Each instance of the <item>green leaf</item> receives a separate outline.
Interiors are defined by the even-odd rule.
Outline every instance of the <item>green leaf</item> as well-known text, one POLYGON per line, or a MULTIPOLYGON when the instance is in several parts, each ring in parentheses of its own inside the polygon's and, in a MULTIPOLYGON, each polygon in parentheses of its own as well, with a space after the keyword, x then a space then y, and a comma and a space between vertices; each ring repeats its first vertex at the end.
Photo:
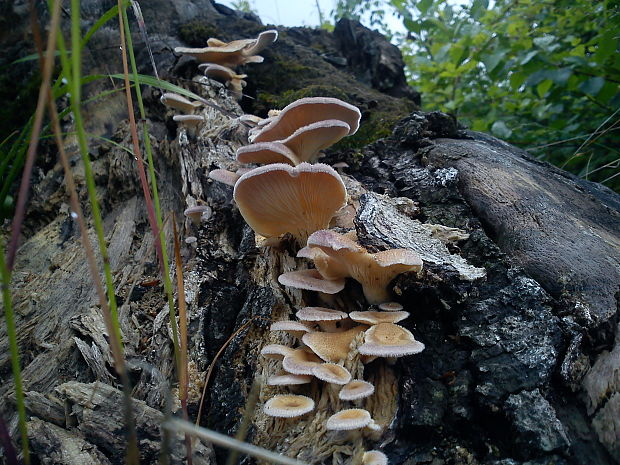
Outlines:
POLYGON ((565 86, 572 74, 572 68, 561 68, 559 69, 550 71, 548 74, 549 78, 556 84, 561 86, 565 86))
POLYGON ((598 43, 597 50, 594 56, 594 61, 602 65, 607 59, 609 57, 616 52, 618 41, 616 38, 616 32, 611 30, 606 30, 600 37, 598 43))
POLYGON ((419 0, 415 5, 422 15, 426 15, 429 9, 433 4, 433 0, 419 0))
POLYGON ((501 49, 496 51, 492 54, 483 57, 481 61, 484 63, 487 70, 490 73, 498 66, 502 59, 506 56, 505 50, 501 49))
POLYGON ((514 90, 518 90, 519 88, 524 82, 527 77, 527 74, 522 72, 514 72, 510 75, 510 79, 509 77, 511 88, 514 90))
POLYGON ((600 92, 603 87, 605 83, 605 79, 601 77, 593 77, 585 81, 579 86, 579 90, 585 93, 590 95, 595 96, 600 92))
POLYGON ((527 64, 533 58, 539 53, 537 50, 533 50, 526 54, 524 58, 521 60, 520 64, 523 65, 527 64))
POLYGON ((487 0, 474 0, 470 9, 470 13, 473 18, 478 19, 485 13, 488 7, 489 1, 487 0))
POLYGON ((499 138, 505 139, 509 138, 512 134, 512 130, 508 128, 506 124, 500 120, 499 121, 495 121, 491 127, 491 132, 499 138))
POLYGON ((549 79, 546 79, 542 81, 537 85, 537 92, 540 98, 544 98, 547 93, 552 86, 553 85, 553 81, 549 79))

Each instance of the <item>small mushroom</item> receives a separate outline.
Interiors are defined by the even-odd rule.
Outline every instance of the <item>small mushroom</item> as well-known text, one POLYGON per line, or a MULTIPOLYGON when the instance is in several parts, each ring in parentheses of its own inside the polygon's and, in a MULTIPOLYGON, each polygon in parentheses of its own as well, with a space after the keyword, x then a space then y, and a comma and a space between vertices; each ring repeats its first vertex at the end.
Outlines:
POLYGON ((346 189, 340 176, 329 166, 322 164, 311 165, 305 162, 295 167, 284 164, 276 163, 254 169, 240 177, 235 186, 233 196, 243 217, 253 230, 264 237, 272 237, 290 233, 301 243, 305 243, 308 236, 315 231, 327 227, 332 217, 346 202, 346 189))
POLYGON ((191 129, 195 128, 200 124, 205 122, 204 118, 200 115, 194 115, 188 114, 190 115, 174 115, 172 120, 178 123, 182 126, 191 129))
POLYGON ((329 418, 326 423, 326 429, 329 430, 345 431, 359 429, 369 426, 373 420, 369 412, 363 409, 347 409, 336 413, 329 418))
POLYGON ((295 166, 301 163, 301 161, 294 152, 280 141, 266 142, 252 144, 240 147, 236 152, 237 160, 241 163, 272 164, 273 163, 283 163, 295 166))
POLYGON ((238 174, 227 170, 221 169, 216 169, 211 171, 210 171, 208 176, 209 178, 227 185, 235 187, 236 182, 242 177, 238 174))
POLYGON ((348 383, 340 390, 339 395, 339 399, 350 401, 357 400, 368 397, 373 394, 375 389, 374 385, 364 380, 354 379, 348 383))
POLYGON ((319 379, 326 382, 334 384, 343 385, 347 384, 351 379, 351 374, 347 369, 340 365, 333 363, 324 363, 316 366, 312 369, 312 374, 319 379))
POLYGON ((375 450, 371 450, 364 453, 362 457, 362 465, 387 465, 388 461, 387 457, 384 453, 375 450))
POLYGON ((312 377, 308 375, 297 375, 285 372, 280 373, 280 374, 269 377, 266 383, 271 386, 285 386, 306 384, 311 383, 312 377))
POLYGON ((357 311, 349 313, 349 317, 354 321, 369 325, 375 325, 381 323, 396 323, 406 319, 410 313, 403 311, 384 312, 366 311, 359 312, 357 311))
POLYGON ((373 326, 365 332, 364 343, 358 349, 360 354, 381 357, 398 357, 420 353, 425 348, 424 344, 416 340, 411 332, 401 326, 391 323, 380 323, 373 326))
POLYGON ((291 271, 278 276, 278 282, 285 286, 301 289, 319 292, 327 294, 335 294, 341 291, 345 286, 345 280, 343 279, 330 280, 324 279, 316 269, 309 269, 307 270, 291 271))
POLYGON ((288 418, 292 418, 301 416, 313 410, 314 408, 314 401, 308 397, 300 395, 276 395, 265 403, 263 410, 265 414, 273 417, 288 418))
POLYGON ((270 344, 263 347, 260 353, 265 357, 277 360, 283 360, 286 356, 295 354, 295 349, 279 344, 270 344))
POLYGON ((185 113, 191 113, 203 104, 199 102, 193 102, 186 98, 178 94, 174 93, 165 93, 160 97, 160 101, 167 106, 181 111, 185 113))
POLYGON ((271 331, 284 331, 290 334, 299 339, 302 339, 303 334, 307 333, 311 331, 307 326, 300 322, 283 320, 284 321, 278 321, 273 323, 270 328, 271 331))
POLYGON ((312 375, 313 368, 321 363, 321 361, 315 354, 302 349, 294 349, 293 352, 285 356, 282 362, 282 368, 289 373, 300 375, 312 375))
POLYGON ((198 205, 189 207, 184 211, 184 215, 190 218, 190 219, 195 226, 200 226, 203 216, 207 217, 210 216, 212 211, 210 207, 203 205, 198 205))
POLYGON ((211 63, 205 63, 198 66, 203 70, 205 76, 223 82, 237 100, 241 99, 243 95, 243 89, 246 85, 246 81, 243 79, 248 76, 245 74, 237 74, 231 69, 225 66, 211 63))
POLYGON ((360 325, 343 332, 333 333, 319 332, 307 333, 302 338, 303 343, 311 349, 318 357, 327 362, 338 363, 346 359, 350 351, 350 345, 359 332, 364 331, 368 326, 360 325))
POLYGON ((378 305, 378 308, 383 311, 399 311, 403 310, 403 306, 399 303, 395 302, 385 302, 378 305))
POLYGON ((350 128, 348 134, 354 134, 359 127, 359 122, 361 118, 361 114, 358 108, 338 99, 325 97, 310 97, 300 99, 286 106, 271 123, 265 126, 255 137, 253 142, 263 142, 283 140, 300 128, 317 122, 331 119, 346 122, 350 128))
POLYGON ((344 319, 348 317, 347 313, 336 310, 320 307, 304 307, 296 313, 296 317, 300 320, 306 322, 314 323, 318 324, 321 330, 325 332, 335 332, 339 330, 338 324, 344 319))

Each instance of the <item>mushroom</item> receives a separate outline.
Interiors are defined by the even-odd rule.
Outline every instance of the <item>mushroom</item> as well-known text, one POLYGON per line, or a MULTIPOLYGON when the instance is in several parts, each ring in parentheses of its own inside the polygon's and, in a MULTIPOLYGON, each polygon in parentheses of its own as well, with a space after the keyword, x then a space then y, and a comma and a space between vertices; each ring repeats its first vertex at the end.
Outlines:
POLYGON ((303 334, 307 333, 311 331, 307 326, 300 322, 283 320, 284 321, 278 321, 273 323, 270 328, 271 331, 285 331, 290 334, 299 339, 302 339, 303 334))
POLYGON ((416 340, 411 332, 401 326, 391 323, 380 323, 373 326, 365 332, 364 343, 358 349, 360 354, 365 355, 393 358, 420 353, 425 348, 424 344, 416 340))
POLYGON ((350 401, 357 400, 368 397, 373 394, 375 389, 373 384, 369 382, 362 380, 358 379, 354 379, 348 383, 340 390, 339 395, 339 399, 350 401))
POLYGON ((198 68, 203 70, 205 76, 223 82, 231 91, 233 95, 237 100, 241 99, 243 95, 242 92, 247 83, 244 79, 248 76, 245 74, 237 74, 231 69, 225 66, 212 63, 202 63, 198 68))
POLYGON ((241 176, 238 174, 227 170, 221 169, 216 169, 211 171, 210 171, 208 176, 209 178, 222 183, 230 186, 234 186, 241 176))
POLYGON ((200 124, 205 122, 204 117, 200 115, 194 115, 190 114, 188 115, 174 115, 172 120, 183 126, 191 129, 195 128, 200 124))
POLYGON ((364 453, 362 457, 362 465, 387 465, 388 461, 387 457, 384 453, 375 450, 371 450, 364 453))
POLYGON ((267 125, 254 137, 253 142, 263 142, 283 140, 288 137, 300 128, 323 120, 338 120, 346 123, 349 127, 348 135, 354 134, 359 127, 359 122, 361 118, 361 114, 358 108, 354 106, 335 98, 321 97, 310 97, 300 99, 286 106, 273 121, 267 125))
POLYGON ((210 207, 203 205, 198 205, 189 207, 184 211, 184 215, 188 217, 196 227, 200 226, 203 216, 209 217, 211 215, 212 211, 210 207))
POLYGON ((345 280, 343 279, 330 280, 324 279, 316 269, 309 269, 307 270, 291 271, 278 276, 278 282, 285 286, 301 289, 319 292, 327 294, 335 294, 341 291, 345 286, 345 280))
POLYGON ((265 357, 277 360, 283 360, 286 356, 295 354, 295 349, 279 344, 270 344, 263 347, 260 353, 265 357))
POLYGON ((399 303, 395 302, 385 302, 378 305, 378 308, 383 311, 399 311, 403 310, 403 306, 399 303))
POLYGON ((347 369, 340 365, 333 363, 324 363, 316 366, 312 369, 312 374, 319 379, 326 382, 334 384, 343 385, 347 384, 351 379, 351 374, 347 369))
POLYGON ((368 326, 360 325, 343 332, 332 333, 320 332, 307 333, 302 338, 303 343, 311 349, 318 357, 327 362, 337 363, 346 359, 350 351, 350 345, 359 332, 364 331, 368 326))
POLYGON ((314 409, 314 401, 308 397, 300 395, 276 395, 265 403, 263 410, 265 414, 273 417, 288 418, 298 417, 307 413, 314 409))
POLYGON ((328 226, 331 219, 346 201, 346 189, 340 176, 328 165, 303 163, 295 167, 284 164, 277 163, 256 168, 241 176, 236 183, 233 196, 243 217, 254 231, 265 237, 272 237, 290 233, 301 243, 305 243, 309 234, 328 226))
POLYGON ((178 94, 174 93, 165 93, 160 97, 160 101, 167 106, 181 111, 185 113, 191 113, 203 104, 199 102, 193 102, 182 96, 178 94))
POLYGON ((272 164, 273 163, 284 163, 295 166, 301 163, 301 161, 294 152, 280 141, 266 142, 252 144, 240 147, 236 152, 237 160, 242 163, 272 164))
POLYGON ((312 375, 313 368, 318 365, 321 361, 315 354, 302 349, 293 349, 293 352, 285 356, 282 362, 282 368, 289 373, 300 375, 312 375))
POLYGON ((308 375, 297 375, 285 372, 280 373, 280 374, 269 377, 266 383, 271 386, 285 386, 306 384, 311 383, 312 377, 308 375))
POLYGON ((369 325, 375 325, 381 323, 396 323, 405 319, 409 316, 409 313, 404 311, 383 312, 367 311, 360 312, 356 311, 350 313, 349 316, 353 321, 369 325))
POLYGON ((263 119, 261 117, 249 114, 244 114, 238 117, 239 122, 249 127, 256 127, 263 119))
POLYGON ((329 418, 326 423, 326 430, 332 430, 343 431, 359 429, 369 426, 374 423, 369 412, 363 409, 347 409, 336 413, 329 418))
POLYGON ((348 317, 347 313, 336 310, 320 307, 304 307, 296 313, 296 317, 301 321, 314 323, 318 324, 321 330, 327 332, 335 332, 340 329, 338 326, 340 322, 348 317))
POLYGON ((372 304, 379 304, 389 300, 388 285, 398 274, 409 271, 420 271, 422 267, 422 260, 416 252, 408 249, 393 249, 372 254, 347 237, 331 230, 321 230, 312 234, 307 241, 307 246, 299 251, 298 256, 312 258, 316 267, 324 278, 329 279, 351 277, 361 283, 366 299, 372 304), (311 249, 319 249, 319 252, 311 249))

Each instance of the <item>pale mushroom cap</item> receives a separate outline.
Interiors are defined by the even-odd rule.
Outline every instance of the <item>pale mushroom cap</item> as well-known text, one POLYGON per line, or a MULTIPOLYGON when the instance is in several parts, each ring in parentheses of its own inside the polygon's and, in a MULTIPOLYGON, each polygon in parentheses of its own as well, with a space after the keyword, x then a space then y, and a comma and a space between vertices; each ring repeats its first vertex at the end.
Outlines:
POLYGON ((255 55, 259 53, 277 40, 278 34, 277 30, 268 30, 260 33, 255 41, 255 43, 244 50, 243 53, 246 55, 255 55))
POLYGON ((297 375, 289 373, 283 372, 279 374, 269 377, 266 383, 271 386, 280 386, 297 385, 306 384, 311 383, 312 377, 308 375, 297 375))
POLYGON ((285 356, 282 362, 282 368, 289 373, 300 375, 312 375, 313 368, 321 363, 321 360, 314 354, 301 349, 296 349, 290 354, 285 356))
POLYGON ((299 289, 309 290, 329 294, 335 294, 341 291, 345 286, 345 279, 330 280, 324 279, 316 269, 307 269, 309 270, 304 270, 288 272, 283 274, 278 277, 278 282, 282 285, 299 289))
POLYGON ((334 384, 343 385, 347 384, 351 379, 351 374, 347 369, 340 365, 332 363, 324 363, 318 365, 313 368, 312 373, 314 376, 323 381, 334 384))
POLYGON ((298 338, 301 338, 303 334, 311 331, 307 326, 300 322, 296 321, 278 321, 271 324, 270 331, 284 331, 298 338))
POLYGON ((203 104, 199 102, 193 102, 186 98, 181 95, 173 93, 165 93, 160 97, 160 101, 165 105, 169 107, 177 109, 186 113, 190 113, 203 104))
POLYGON ((216 64, 232 68, 244 63, 248 62, 248 58, 242 54, 242 50, 247 44, 238 43, 236 44, 231 43, 223 46, 199 48, 194 48, 178 47, 174 49, 175 53, 188 55, 196 58, 198 62, 216 64))
POLYGON ((344 319, 348 317, 347 313, 338 310, 321 307, 305 307, 298 311, 297 311, 295 316, 300 320, 305 321, 317 322, 318 321, 338 321, 344 319))
POLYGON ((316 122, 331 119, 341 120, 350 126, 349 134, 355 133, 359 127, 359 122, 361 118, 361 114, 358 108, 338 99, 325 97, 310 97, 300 99, 290 104, 283 109, 277 117, 258 134, 254 140, 256 142, 261 142, 281 140, 286 138, 292 134, 298 129, 316 122))
POLYGON ((243 175, 236 183, 233 196, 243 217, 256 233, 266 237, 279 236, 288 232, 292 234, 299 242, 304 244, 309 234, 328 226, 331 219, 346 201, 346 189, 340 176, 329 166, 322 164, 311 165, 303 163, 295 167, 278 163, 259 167, 243 175))
POLYGON ((263 122, 263 118, 260 117, 255 115, 248 114, 244 114, 244 115, 239 116, 238 120, 242 123, 252 127, 256 127, 262 120, 263 122))
POLYGON ((227 185, 231 186, 235 186, 236 182, 240 179, 239 175, 230 171, 222 169, 216 169, 209 172, 209 178, 227 185))
POLYGON ((403 310, 403 306, 399 303, 395 302, 386 302, 378 305, 378 308, 383 311, 399 311, 403 310))
POLYGON ((329 418, 326 423, 326 430, 352 430, 366 427, 372 420, 370 413, 363 409, 347 409, 336 413, 329 418))
POLYGON ((374 393, 375 389, 373 384, 364 380, 354 379, 348 383, 340 390, 339 395, 340 400, 356 400, 368 397, 374 393))
POLYGON ((203 70, 204 75, 208 77, 226 82, 232 79, 238 75, 231 69, 225 66, 220 65, 212 63, 205 63, 198 66, 199 69, 203 70))
POLYGON ((306 414, 314 409, 314 401, 306 396, 296 395, 277 395, 266 402, 263 409, 264 413, 269 416, 285 418, 294 418, 306 414))
POLYGON ((330 119, 316 122, 298 129, 288 137, 280 142, 288 147, 301 161, 313 163, 317 160, 319 151, 324 149, 334 144, 344 137, 349 133, 349 125, 342 121, 330 119))
POLYGON ((283 360, 285 356, 292 355, 295 353, 295 349, 279 344, 270 344, 265 346, 261 350, 261 355, 265 356, 265 357, 274 359, 279 360, 283 360))
POLYGON ((285 145, 278 141, 270 142, 256 143, 241 147, 236 151, 237 159, 240 163, 255 163, 260 164, 283 163, 295 166, 301 162, 295 153, 285 145))
POLYGON ((380 451, 372 450, 373 451, 368 451, 363 454, 362 461, 362 465, 388 465, 388 460, 386 455, 380 451))
POLYGON ((206 217, 211 215, 212 211, 210 207, 203 205, 198 205, 189 207, 184 211, 184 215, 190 218, 195 225, 199 225, 204 214, 205 218, 206 217))
POLYGON ((354 321, 365 324, 374 325, 381 323, 396 323, 409 317, 409 313, 405 311, 379 312, 369 311, 358 312, 357 311, 349 313, 349 317, 354 321))
POLYGON ((416 354, 424 350, 425 346, 421 342, 416 341, 412 333, 406 329, 393 323, 381 323, 371 327, 365 334, 365 343, 359 347, 359 354, 386 357, 397 357, 416 354))
POLYGON ((199 115, 174 115, 173 118, 174 121, 186 127, 195 127, 202 123, 205 121, 203 117, 199 115))
POLYGON ((303 343, 307 345, 311 350, 323 360, 327 362, 337 363, 347 358, 350 351, 350 345, 359 332, 363 331, 368 327, 360 325, 343 332, 332 333, 324 332, 315 332, 305 334, 302 338, 303 343))

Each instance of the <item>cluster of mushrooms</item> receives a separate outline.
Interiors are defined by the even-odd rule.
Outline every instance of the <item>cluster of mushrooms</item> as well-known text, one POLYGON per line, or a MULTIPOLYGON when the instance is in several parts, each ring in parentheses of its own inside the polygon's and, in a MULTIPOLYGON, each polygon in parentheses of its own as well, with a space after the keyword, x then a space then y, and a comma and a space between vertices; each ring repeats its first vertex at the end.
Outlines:
MULTIPOLYGON (((242 99, 243 89, 246 85, 246 74, 237 74, 234 69, 239 66, 251 63, 262 63, 264 58, 257 54, 277 40, 278 34, 276 30, 268 30, 259 34, 257 38, 237 40, 227 43, 215 38, 207 39, 207 47, 201 48, 193 48, 179 47, 175 48, 175 53, 182 54, 194 57, 200 63, 198 67, 207 77, 222 82, 237 100, 242 99)), ((188 128, 194 128, 204 122, 204 117, 195 113, 204 103, 190 100, 176 93, 164 93, 161 98, 161 102, 167 106, 184 113, 173 117, 174 121, 188 128)))
MULTIPOLYGON (((376 437, 389 426, 376 422, 361 404, 375 393, 375 386, 364 379, 364 365, 380 357, 393 361, 398 357, 419 353, 425 348, 408 330, 396 324, 409 316, 400 304, 391 302, 389 284, 400 273, 422 270, 422 262, 418 254, 404 248, 371 253, 359 244, 351 221, 351 210, 344 181, 333 167, 317 162, 322 150, 357 131, 362 117, 358 108, 335 98, 313 97, 295 101, 280 111, 271 111, 266 119, 244 114, 239 120, 251 128, 248 135, 250 144, 237 150, 236 158, 239 163, 252 165, 234 172, 218 169, 209 172, 209 178, 234 187, 233 196, 241 214, 257 236, 257 243, 262 247, 277 246, 287 236, 296 244, 297 256, 315 267, 280 274, 277 281, 284 286, 318 292, 325 302, 345 288, 345 278, 352 278, 360 283, 366 300, 375 309, 349 312, 323 307, 303 307, 296 312, 297 320, 276 321, 270 331, 288 333, 296 340, 295 347, 270 343, 261 349, 262 356, 281 361, 281 371, 267 379, 268 386, 295 388, 306 383, 316 388, 316 379, 327 383, 318 399, 318 409, 326 408, 336 412, 325 420, 324 429, 339 434, 353 434, 358 441, 365 436, 376 437), (347 210, 350 232, 340 233, 331 228, 347 210)), ((176 49, 177 52, 190 54, 202 61, 213 61, 217 51, 235 50, 235 57, 218 63, 218 67, 258 61, 255 53, 276 37, 275 31, 266 31, 253 42, 237 41, 226 44, 211 38, 206 49, 176 49)), ((300 394, 278 394, 265 402, 263 412, 269 417, 287 419, 305 416, 315 409, 315 400, 300 394)), ((381 451, 364 451, 359 461, 364 465, 386 465, 388 459, 381 451)), ((213 69, 213 65, 206 65, 205 70, 213 69)))

